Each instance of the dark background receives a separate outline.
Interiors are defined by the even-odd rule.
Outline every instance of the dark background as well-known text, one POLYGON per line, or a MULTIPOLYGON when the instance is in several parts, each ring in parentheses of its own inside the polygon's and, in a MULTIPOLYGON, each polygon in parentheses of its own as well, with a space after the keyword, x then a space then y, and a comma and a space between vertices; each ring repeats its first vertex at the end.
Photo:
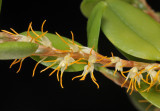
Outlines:
MULTIPOLYGON (((45 67, 40 64, 36 70, 36 74, 34 78, 31 77, 33 68, 36 63, 33 59, 27 58, 23 63, 20 73, 16 73, 19 65, 15 65, 12 69, 9 69, 9 65, 10 65, 12 61, 0 61, 0 97, 0 101, 2 102, 0 107, 1 111, 8 111, 12 110, 21 111, 53 111, 58 109, 69 110, 73 109, 76 110, 82 109, 83 110, 87 109, 112 110, 134 111, 136 110, 128 98, 125 89, 120 87, 116 85, 111 81, 106 78, 98 72, 94 72, 96 79, 100 86, 100 89, 97 89, 95 84, 91 80, 89 76, 87 76, 86 80, 81 82, 77 80, 72 81, 71 78, 82 73, 83 72, 64 73, 63 80, 64 89, 62 89, 56 79, 55 75, 48 77, 48 75, 52 70, 50 69, 42 74, 38 72, 45 67)), ((53 1, 41 0, 38 1, 34 0, 3 0, 2 10, 0 18, 0 29, 10 30, 8 29, 11 27, 20 33, 27 30, 28 25, 32 20, 33 24, 33 28, 39 31, 42 23, 46 18, 47 21, 44 27, 44 30, 48 30, 51 34, 57 32, 62 35, 67 37, 71 37, 70 32, 72 30, 75 36, 75 40, 86 46, 87 42, 86 35, 86 27, 87 19, 81 14, 79 6, 80 6, 81 0, 51 0, 53 1)), ((99 50, 101 54, 110 56, 111 51, 116 55, 123 57, 106 38, 101 32, 99 43, 100 41, 99 50)), ((147 0, 155 10, 160 11, 159 4, 160 6, 159 0, 147 0)))

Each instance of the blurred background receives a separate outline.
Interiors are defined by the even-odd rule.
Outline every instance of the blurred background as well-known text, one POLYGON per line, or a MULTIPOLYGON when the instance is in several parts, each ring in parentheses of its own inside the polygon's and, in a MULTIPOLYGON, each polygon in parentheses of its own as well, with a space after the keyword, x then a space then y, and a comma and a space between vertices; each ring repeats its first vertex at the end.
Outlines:
MULTIPOLYGON (((94 109, 99 110, 111 110, 136 111, 136 110, 128 98, 125 89, 118 86, 98 72, 94 72, 96 79, 100 86, 100 89, 97 89, 96 85, 92 81, 88 75, 85 81, 80 81, 76 79, 72 82, 71 78, 82 73, 83 72, 64 73, 63 80, 64 89, 61 88, 58 81, 56 79, 56 75, 49 77, 47 76, 52 70, 52 68, 42 73, 39 73, 41 69, 46 68, 40 64, 36 70, 36 74, 34 78, 32 78, 32 71, 36 63, 33 59, 28 58, 24 60, 21 71, 17 75, 16 71, 18 70, 19 64, 13 66, 10 70, 9 67, 13 60, 4 61, 0 61, 0 93, 1 91, 0 99, 2 103, 0 107, 1 111, 8 111, 12 110, 21 111, 51 111, 64 109, 68 110, 83 110, 87 109, 92 110, 94 109)), ((2 7, 2 11, 0 17, 0 29, 11 30, 8 28, 12 28, 20 33, 27 30, 29 24, 32 20, 34 30, 40 30, 41 25, 44 20, 47 20, 43 30, 47 30, 51 33, 57 32, 61 35, 71 38, 70 30, 71 32, 72 30, 75 36, 75 40, 84 45, 85 46, 87 45, 86 30, 87 19, 84 17, 80 11, 80 6, 81 0, 58 0, 54 1, 40 0, 39 1, 33 0, 3 0, 2 7)), ((110 52, 113 52, 115 56, 119 56, 124 58, 107 39, 101 31, 99 43, 99 52, 104 55, 111 56, 110 52)), ((148 0, 148 2, 156 11, 160 11, 160 4, 159 0, 148 0)))

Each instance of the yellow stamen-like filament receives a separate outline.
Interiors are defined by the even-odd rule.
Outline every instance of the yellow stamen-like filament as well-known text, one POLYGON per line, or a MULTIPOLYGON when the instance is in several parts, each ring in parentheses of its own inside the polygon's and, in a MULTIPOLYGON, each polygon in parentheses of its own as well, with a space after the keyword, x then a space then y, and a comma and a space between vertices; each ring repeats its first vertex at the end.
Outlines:
POLYGON ((142 81, 148 84, 150 84, 150 83, 142 78, 142 81))
MULTIPOLYGON (((101 61, 105 59, 111 59, 106 56, 100 56, 102 58, 98 60, 96 60, 96 62, 101 61)), ((96 55, 98 56, 100 55, 96 55)))
POLYGON ((150 74, 148 73, 146 76, 146 82, 148 82, 148 79, 150 74))
POLYGON ((15 59, 11 64, 9 68, 10 68, 15 64, 16 64, 17 59, 15 59))
POLYGON ((68 50, 63 50, 55 49, 55 51, 64 52, 71 52, 68 50))
POLYGON ((153 66, 147 70, 149 71, 160 66, 156 65, 154 66, 153 66))
MULTIPOLYGON (((114 77, 117 72, 117 69, 116 69, 113 74, 114 77)), ((123 73, 123 75, 124 75, 124 74, 123 73)))
POLYGON ((28 58, 26 57, 25 57, 21 59, 15 59, 11 64, 9 68, 10 68, 14 65, 20 62, 20 65, 16 73, 19 73, 20 69, 21 71, 22 64, 25 58, 28 58))
POLYGON ((113 58, 114 56, 113 52, 112 51, 111 54, 113 58))
POLYGON ((61 88, 64 88, 62 82, 63 72, 61 72, 60 78, 60 82, 61 88))
POLYGON ((122 88, 124 86, 128 79, 127 78, 121 86, 122 88))
POLYGON ((56 64, 56 62, 50 65, 44 69, 40 71, 41 73, 45 71, 50 68, 56 64))
POLYGON ((57 79, 59 82, 59 75, 60 67, 57 71, 57 79))
POLYGON ((35 71, 38 65, 48 57, 44 57, 44 58, 40 60, 40 61, 36 63, 35 68, 34 66, 32 77, 34 77, 35 73, 35 71))
POLYGON ((159 70, 156 75, 155 80, 156 82, 158 80, 160 72, 160 70, 159 70))
POLYGON ((74 40, 74 35, 72 31, 70 31, 70 32, 72 36, 72 42, 71 40, 67 40, 71 43, 73 44, 67 44, 70 48, 72 51, 73 49, 77 51, 74 52, 78 52, 79 50, 79 48, 83 48, 83 46, 81 46, 75 43, 74 40))
POLYGON ((67 45, 69 46, 69 42, 68 44, 57 32, 55 32, 58 37, 67 45))
MULTIPOLYGON (((40 39, 47 33, 49 32, 47 30, 44 34, 43 32, 43 28, 45 21, 42 23, 41 29, 42 33, 43 34, 39 35, 34 31, 32 27, 32 23, 30 23, 28 30, 32 29, 31 30, 34 35, 36 35, 36 37, 32 37, 35 41, 41 43, 41 41, 44 42, 41 40, 37 40, 40 39)), ((29 32, 28 31, 28 36, 29 34, 31 38, 31 36, 29 32)))
POLYGON ((49 75, 50 77, 55 71, 60 69, 60 66, 57 67, 57 68, 52 71, 49 75))
POLYGON ((82 77, 80 80, 85 80, 87 74, 88 74, 87 70, 86 72, 82 77))
MULTIPOLYGON (((132 80, 131 78, 129 86, 127 90, 127 94, 128 92, 130 88, 131 86, 132 87, 133 82, 133 78, 132 80)), ((132 90, 130 93, 131 95, 132 90)), ((132 89, 133 88, 131 88, 131 89, 132 89)))
POLYGON ((91 74, 91 78, 94 83, 96 84, 98 89, 99 89, 99 84, 97 83, 95 78, 93 72, 91 74))
POLYGON ((113 63, 111 62, 108 63, 100 67, 106 67, 111 64, 113 63))
MULTIPOLYGON (((136 83, 136 78, 134 81, 134 87, 136 91, 138 91, 136 83)), ((138 85, 140 89, 140 84, 138 84, 138 85)))
MULTIPOLYGON (((142 77, 141 79, 142 81, 148 84, 151 84, 148 82, 148 78, 149 74, 147 74, 146 79, 145 81, 142 77)), ((141 69, 143 70, 140 70, 138 75, 137 76, 141 75, 143 72, 144 70, 145 72, 145 69, 141 69)), ((140 86, 139 87, 140 89, 140 86)))
POLYGON ((43 33, 34 39, 36 40, 42 37, 47 33, 49 32, 47 31, 44 33, 43 33))
POLYGON ((74 79, 82 77, 84 75, 79 75, 72 78, 73 81, 74 79))
POLYGON ((13 35, 17 35, 6 30, 2 30, 0 31, 13 35))
POLYGON ((30 28, 34 35, 35 34, 38 38, 39 35, 33 30, 32 25, 30 28))
POLYGON ((41 31, 43 34, 43 28, 46 21, 47 20, 44 20, 41 27, 41 31))
POLYGON ((74 35, 72 31, 70 31, 72 36, 72 44, 74 44, 75 46, 74 39, 74 35))
POLYGON ((30 31, 30 30, 32 26, 32 22, 30 22, 27 32, 27 37, 28 35, 31 39, 31 43, 34 39, 35 38, 31 36, 30 31))
POLYGON ((123 71, 123 73, 128 73, 130 70, 126 71, 123 71))
POLYGON ((149 91, 152 87, 154 84, 151 80, 150 86, 141 92, 145 92, 145 91, 149 92, 149 91))
POLYGON ((126 78, 127 78, 124 74, 122 70, 121 72, 121 75, 126 78))
POLYGON ((19 73, 20 69, 21 71, 22 63, 24 59, 22 59, 20 60, 20 64, 19 68, 16 73, 19 73))
POLYGON ((16 35, 20 35, 12 28, 9 29, 12 30, 16 35))
POLYGON ((80 64, 86 64, 86 62, 78 62, 85 59, 83 58, 81 58, 69 64, 70 65, 77 63, 80 64))

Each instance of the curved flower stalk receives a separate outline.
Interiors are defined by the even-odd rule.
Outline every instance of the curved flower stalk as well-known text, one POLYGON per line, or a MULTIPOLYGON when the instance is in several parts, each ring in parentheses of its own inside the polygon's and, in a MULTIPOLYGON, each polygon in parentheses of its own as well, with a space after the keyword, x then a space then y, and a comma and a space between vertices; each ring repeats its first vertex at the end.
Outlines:
MULTIPOLYGON (((123 83, 119 84, 122 88, 128 81, 129 83, 127 91, 127 92, 131 89, 130 95, 131 93, 132 95, 133 90, 138 91, 137 84, 140 89, 140 84, 141 80, 149 84, 149 87, 145 90, 143 91, 149 91, 150 88, 156 84, 158 89, 158 86, 160 82, 160 77, 159 75, 160 71, 157 71, 160 69, 160 65, 156 63, 148 63, 132 61, 125 60, 115 56, 111 52, 111 57, 104 56, 98 53, 91 48, 79 45, 74 42, 74 36, 72 31, 71 30, 72 40, 65 41, 56 31, 56 34, 64 43, 68 45, 69 49, 67 50, 61 50, 54 47, 53 47, 51 42, 46 36, 46 35, 48 31, 44 32, 43 27, 46 21, 45 20, 42 24, 41 29, 41 34, 40 35, 35 32, 32 27, 32 21, 29 25, 27 33, 27 36, 22 35, 18 34, 15 30, 11 29, 13 33, 3 30, 0 34, 6 35, 6 39, 1 43, 8 41, 27 42, 35 43, 39 45, 38 50, 30 56, 39 56, 41 59, 34 67, 32 76, 34 77, 36 68, 37 68, 38 64, 43 63, 41 62, 47 63, 47 62, 52 64, 40 71, 43 72, 51 67, 56 66, 56 68, 48 75, 50 76, 55 72, 57 71, 57 79, 60 83, 61 87, 64 88, 62 82, 62 78, 63 74, 68 67, 74 64, 88 64, 84 66, 84 70, 81 75, 76 76, 71 79, 73 80, 76 78, 80 78, 80 80, 85 80, 86 77, 89 73, 91 78, 95 85, 99 88, 99 84, 98 84, 96 79, 94 76, 93 72, 95 68, 95 64, 100 64, 100 67, 115 67, 115 72, 114 70, 113 76, 116 76, 117 72, 120 72, 122 76, 118 79, 125 78, 125 80, 123 83), (57 57, 56 59, 52 60, 45 60, 49 57, 57 57), (130 70, 128 71, 123 71, 123 68, 130 68, 130 70), (147 71, 146 79, 143 79, 144 73, 146 73, 147 71), (34 35, 33 37, 30 33, 30 29, 34 35), (128 72, 128 75, 123 74, 128 72), (61 71, 60 76, 59 75, 59 71, 60 73, 61 71), (80 61, 83 60, 85 61, 80 61)), ((20 63, 20 66, 17 72, 18 73, 22 67, 22 63, 26 57, 19 59, 15 59, 11 65, 10 64, 10 68, 15 64, 20 63)))

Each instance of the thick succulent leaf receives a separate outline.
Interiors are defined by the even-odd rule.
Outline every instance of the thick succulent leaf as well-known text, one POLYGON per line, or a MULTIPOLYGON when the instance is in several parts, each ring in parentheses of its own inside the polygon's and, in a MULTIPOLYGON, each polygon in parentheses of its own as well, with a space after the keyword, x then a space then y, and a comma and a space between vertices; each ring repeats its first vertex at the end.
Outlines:
MULTIPOLYGON (((67 45, 55 34, 47 33, 45 36, 50 40, 53 46, 54 47, 61 50, 67 50, 69 49, 68 45, 67 45)), ((74 64, 70 66, 64 71, 70 72, 73 72, 80 71, 84 70, 84 64, 74 64)), ((42 58, 41 56, 41 58, 37 56, 32 56, 32 59, 36 60, 37 62, 41 60, 42 58)), ((41 64, 45 65, 43 66, 48 66, 52 64, 53 63, 41 62, 41 64)), ((45 60, 49 61, 47 60, 54 60, 57 58, 55 57, 49 57, 45 60)), ((65 41, 68 42, 68 40, 71 40, 67 38, 62 36, 65 41)), ((43 34, 39 31, 35 31, 36 33, 40 35, 41 34, 43 34)), ((52 67, 51 68, 55 69, 57 66, 57 64, 56 64, 52 67)), ((25 35, 28 34, 26 33, 28 32, 24 32, 20 34, 25 35)), ((30 31, 31 35, 36 36, 31 32, 30 31)), ((75 41, 76 44, 80 45, 79 43, 75 41)))
POLYGON ((128 95, 128 96, 133 104, 137 109, 139 111, 147 111, 145 110, 150 111, 155 111, 159 109, 153 105, 150 107, 151 102, 150 104, 150 102, 146 102, 148 101, 144 99, 139 93, 135 92, 134 92, 130 95, 128 95))
POLYGON ((5 43, 0 43, 0 59, 3 60, 13 59, 17 59, 29 56, 33 54, 38 48, 38 45, 33 43, 23 42, 3 42, 5 43))
POLYGON ((102 1, 100 2, 96 5, 92 11, 92 12, 88 19, 87 28, 87 33, 88 43, 88 47, 91 47, 91 49, 94 45, 94 50, 96 50, 97 52, 98 48, 98 44, 100 29, 101 25, 101 21, 103 13, 104 8, 105 10, 106 4, 106 3, 102 1))
POLYGON ((159 108, 160 108, 160 93, 158 90, 157 92, 155 86, 152 87, 149 92, 144 92, 142 91, 149 87, 149 85, 146 85, 148 84, 142 82, 141 84, 141 88, 139 89, 139 93, 147 100, 152 104, 159 108))
POLYGON ((160 33, 160 25, 150 17, 146 14, 130 5, 129 4, 119 0, 107 0, 107 7, 104 11, 104 14, 102 22, 102 29, 104 33, 113 44, 120 49, 126 53, 133 56, 144 59, 153 60, 160 60, 160 47, 159 43, 160 41, 159 37, 160 33), (127 9, 127 14, 126 12, 127 9))

